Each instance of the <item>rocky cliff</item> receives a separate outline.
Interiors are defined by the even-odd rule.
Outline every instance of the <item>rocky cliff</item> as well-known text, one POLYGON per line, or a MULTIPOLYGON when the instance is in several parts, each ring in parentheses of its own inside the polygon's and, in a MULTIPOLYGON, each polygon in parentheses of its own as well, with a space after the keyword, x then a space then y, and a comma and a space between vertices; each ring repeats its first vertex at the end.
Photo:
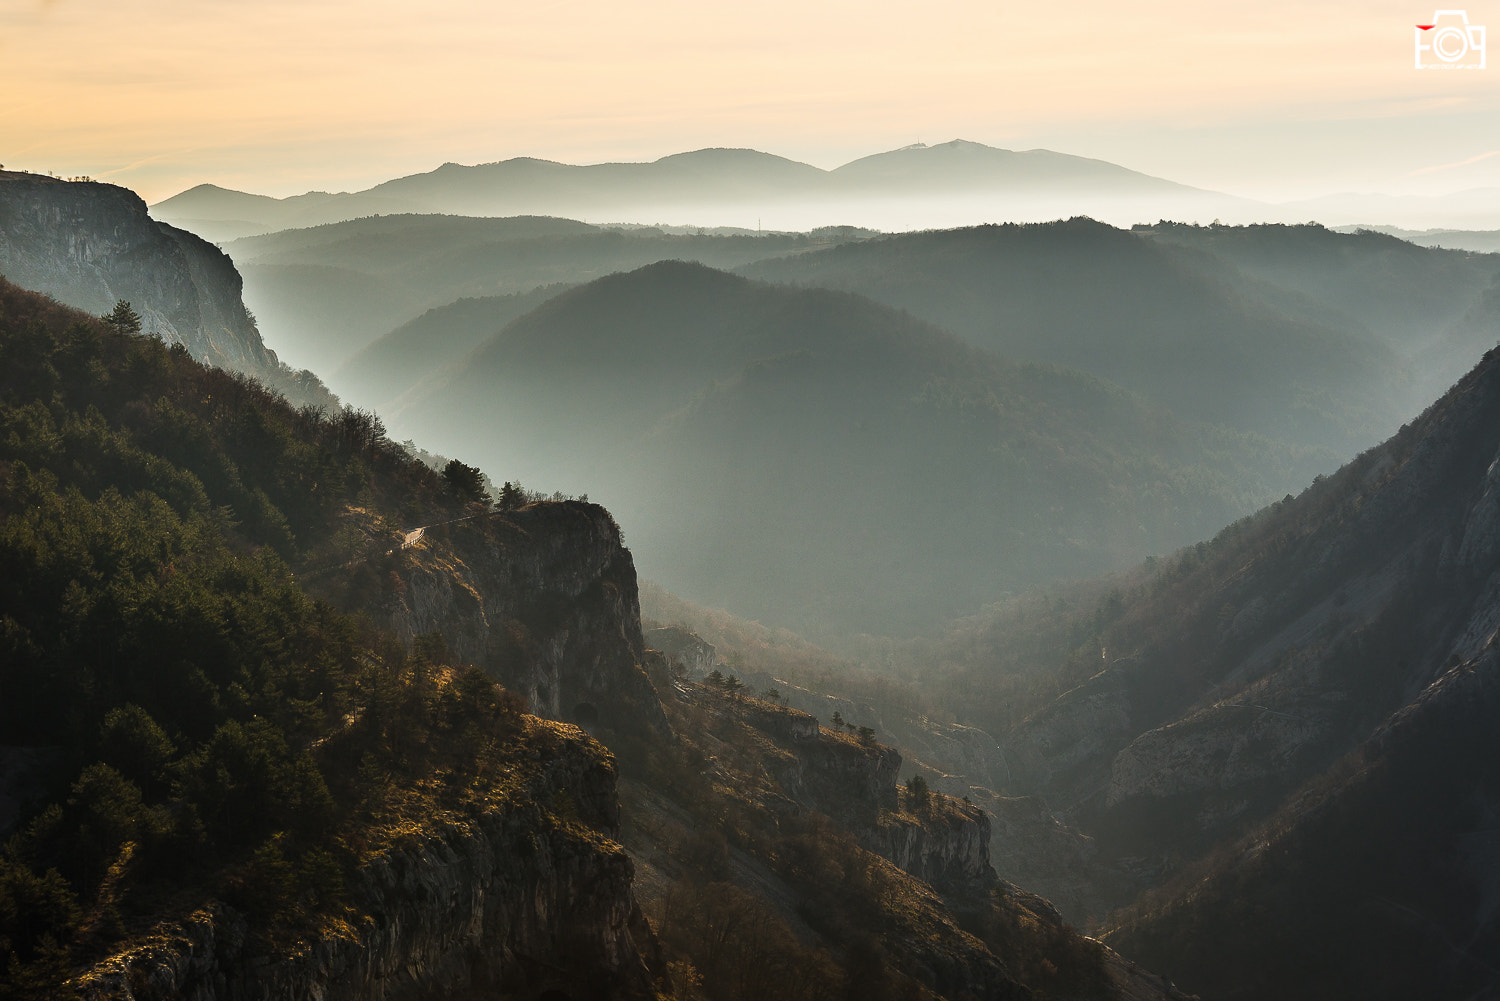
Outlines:
POLYGON ((479 666, 528 699, 533 713, 550 718, 629 731, 643 728, 663 734, 668 732, 661 704, 642 666, 644 656, 634 564, 614 521, 602 507, 581 502, 549 502, 424 529, 420 538, 405 548, 381 614, 403 639, 438 631, 459 658, 479 666))
POLYGON ((800 711, 752 698, 735 698, 730 711, 734 717, 772 738, 783 752, 771 767, 783 791, 798 803, 824 813, 847 826, 865 848, 889 860, 908 873, 938 888, 994 884, 996 877, 989 858, 990 822, 983 808, 936 793, 918 809, 902 811, 896 781, 903 760, 896 749, 871 741, 861 741, 841 732, 820 727, 815 717, 800 711))
POLYGON ((418 829, 387 833, 384 845, 363 863, 351 889, 352 915, 311 940, 269 949, 245 916, 222 904, 208 904, 180 923, 160 927, 69 983, 72 995, 92 1001, 304 1001, 357 1001, 462 997, 651 998, 655 941, 631 893, 632 864, 619 844, 614 762, 601 747, 572 727, 533 720, 527 736, 535 758, 518 766, 525 779, 473 815, 435 817, 418 829), (563 817, 547 806, 562 800, 572 806, 563 817))
POLYGON ((872 741, 861 741, 837 731, 819 727, 816 719, 796 710, 770 705, 755 699, 735 698, 726 713, 771 737, 782 751, 769 766, 781 788, 794 800, 830 816, 843 825, 855 829, 875 826, 883 812, 897 809, 896 778, 901 768, 901 756, 895 749, 872 741))
POLYGON ((699 680, 720 667, 720 658, 715 647, 685 627, 677 625, 651 627, 645 631, 646 642, 652 647, 662 652, 671 666, 679 672, 699 680))
POLYGON ((144 202, 128 189, 96 182, 71 182, 35 175, 0 170, 0 272, 20 286, 49 294, 58 300, 97 315, 108 312, 118 300, 129 300, 143 319, 143 332, 183 346, 198 360, 272 381, 280 376, 277 357, 264 344, 241 298, 242 279, 227 255, 195 235, 151 219, 144 202))
MULTIPOLYGON (((797 945, 827 949, 845 965, 841 976, 852 995, 931 996, 1015 1001, 1042 996, 1073 1001, 1182 998, 1159 979, 1068 928, 1050 903, 998 879, 989 863, 990 825, 982 807, 943 795, 898 788, 901 755, 893 749, 818 724, 809 713, 679 677, 665 703, 679 741, 650 755, 656 777, 650 784, 627 782, 626 843, 643 868, 642 900, 669 945, 722 940, 711 901, 743 909, 746 892, 761 901, 742 922, 784 925, 797 945)), ((726 945, 694 954, 710 964, 726 945)), ((735 925, 732 939, 753 939, 744 923, 735 925)), ((753 964, 759 970, 766 961, 761 950, 753 964)))
POLYGON ((952 887, 963 884, 993 885, 997 877, 990 861, 991 821, 979 806, 942 796, 933 796, 930 806, 917 812, 884 816, 877 827, 861 839, 865 846, 893 862, 905 871, 936 887, 952 887))

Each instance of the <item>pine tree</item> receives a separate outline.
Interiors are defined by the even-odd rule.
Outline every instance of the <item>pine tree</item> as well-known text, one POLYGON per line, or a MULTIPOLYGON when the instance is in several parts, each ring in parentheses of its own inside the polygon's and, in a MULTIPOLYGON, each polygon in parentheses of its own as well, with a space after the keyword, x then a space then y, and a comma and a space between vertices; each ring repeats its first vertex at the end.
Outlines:
POLYGON ((100 317, 104 322, 115 328, 118 332, 130 334, 140 334, 142 327, 142 318, 132 307, 130 302, 125 300, 118 300, 111 312, 100 317))

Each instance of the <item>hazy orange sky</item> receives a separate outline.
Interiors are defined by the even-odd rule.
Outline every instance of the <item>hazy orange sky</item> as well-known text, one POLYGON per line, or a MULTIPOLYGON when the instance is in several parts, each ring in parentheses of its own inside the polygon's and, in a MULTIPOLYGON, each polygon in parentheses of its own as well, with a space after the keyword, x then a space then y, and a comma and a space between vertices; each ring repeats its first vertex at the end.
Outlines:
MULTIPOLYGON (((1044 147, 1101 158, 1187 183, 1264 198, 1289 198, 1340 190, 1445 191, 1500 182, 1500 40, 1491 40, 1488 69, 1467 72, 1420 71, 1414 67, 1413 26, 1435 12, 1407 3, 1009 3, 770 0, 737 6, 681 0, 536 0, 532 2, 364 0, 0 0, 0 162, 11 168, 88 175, 131 186, 152 202, 204 181, 278 196, 312 189, 353 190, 450 161, 474 164, 525 155, 575 162, 642 160, 705 146, 750 146, 826 167, 913 142, 964 138, 1008 148, 1044 147)), ((1498 5, 1468 8, 1471 23, 1500 26, 1498 5)))

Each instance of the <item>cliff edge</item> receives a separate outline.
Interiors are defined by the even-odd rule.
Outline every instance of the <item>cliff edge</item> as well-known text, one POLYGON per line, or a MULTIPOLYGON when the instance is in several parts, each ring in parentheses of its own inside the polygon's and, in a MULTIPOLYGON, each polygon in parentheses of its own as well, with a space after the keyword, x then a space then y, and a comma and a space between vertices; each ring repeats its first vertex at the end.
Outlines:
POLYGON ((152 219, 143 200, 127 188, 96 182, 76 182, 25 173, 0 171, 0 272, 12 282, 98 316, 110 310, 118 300, 129 300, 143 319, 142 331, 186 348, 195 360, 272 381, 280 367, 277 356, 266 347, 242 300, 242 279, 227 255, 198 236, 152 219))

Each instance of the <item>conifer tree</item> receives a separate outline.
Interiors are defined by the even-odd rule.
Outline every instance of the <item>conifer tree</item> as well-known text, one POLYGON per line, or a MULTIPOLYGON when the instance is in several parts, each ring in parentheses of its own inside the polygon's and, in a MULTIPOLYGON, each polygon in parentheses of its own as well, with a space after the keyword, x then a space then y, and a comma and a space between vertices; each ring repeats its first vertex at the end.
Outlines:
POLYGON ((132 307, 131 302, 124 300, 118 300, 112 310, 101 317, 104 322, 115 328, 118 332, 130 334, 140 334, 142 327, 142 318, 132 307))

